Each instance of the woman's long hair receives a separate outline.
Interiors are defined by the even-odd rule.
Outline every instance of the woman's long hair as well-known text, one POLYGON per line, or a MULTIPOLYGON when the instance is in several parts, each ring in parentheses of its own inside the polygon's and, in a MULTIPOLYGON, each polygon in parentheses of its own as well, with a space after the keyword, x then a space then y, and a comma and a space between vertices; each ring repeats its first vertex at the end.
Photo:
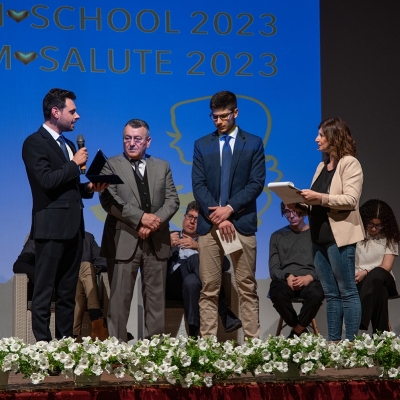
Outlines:
MULTIPOLYGON (((382 223, 384 227, 382 230, 386 238, 386 246, 392 250, 394 250, 394 245, 400 242, 400 232, 398 224, 395 216, 390 206, 385 202, 381 200, 377 199, 370 199, 363 204, 360 208, 360 213, 364 226, 365 230, 367 230, 367 224, 373 219, 379 219, 382 223)), ((366 239, 364 242, 368 241, 366 239)))
POLYGON ((353 156, 357 156, 356 146, 355 142, 351 136, 350 130, 346 123, 340 118, 336 117, 327 119, 321 122, 318 129, 321 129, 329 144, 329 151, 328 149, 329 156, 339 160, 343 157, 348 155, 353 156))

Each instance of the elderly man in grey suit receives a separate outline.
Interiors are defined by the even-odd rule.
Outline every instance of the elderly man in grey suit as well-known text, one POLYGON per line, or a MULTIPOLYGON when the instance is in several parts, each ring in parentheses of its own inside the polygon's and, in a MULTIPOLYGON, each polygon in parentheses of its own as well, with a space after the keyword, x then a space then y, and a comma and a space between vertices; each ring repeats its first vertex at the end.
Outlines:
POLYGON ((123 133, 124 153, 108 159, 109 166, 104 167, 103 174, 117 173, 125 183, 111 186, 100 194, 101 205, 108 214, 105 223, 101 247, 101 255, 106 257, 111 290, 108 314, 108 328, 110 336, 115 336, 121 341, 127 341, 127 324, 135 282, 139 268, 142 275, 143 298, 145 313, 145 334, 147 338, 164 332, 165 287, 167 266, 167 260, 170 255, 169 221, 178 210, 179 200, 173 181, 169 163, 145 154, 151 143, 149 127, 145 121, 138 119, 131 119, 125 126, 123 133))

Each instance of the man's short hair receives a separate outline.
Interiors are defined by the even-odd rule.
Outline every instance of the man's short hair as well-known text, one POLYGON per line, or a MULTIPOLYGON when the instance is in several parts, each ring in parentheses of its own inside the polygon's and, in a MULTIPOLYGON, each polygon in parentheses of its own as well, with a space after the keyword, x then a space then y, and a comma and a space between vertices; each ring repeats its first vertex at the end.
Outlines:
POLYGON ((228 109, 232 111, 236 109, 237 107, 237 99, 235 94, 229 91, 221 91, 213 95, 210 101, 210 108, 213 109, 228 109))
POLYGON ((53 107, 57 107, 60 111, 66 107, 66 99, 68 98, 72 100, 76 100, 76 95, 71 91, 57 88, 53 88, 44 97, 42 105, 43 109, 43 113, 45 121, 49 121, 51 117, 51 111, 53 107))
MULTIPOLYGON (((304 216, 309 214, 309 210, 307 205, 302 203, 295 203, 295 208, 294 206, 295 211, 298 210, 302 212, 304 216)), ((282 201, 281 203, 281 213, 282 217, 284 215, 284 211, 286 207, 286 206, 282 201)))
POLYGON ((151 135, 150 134, 150 130, 149 126, 146 121, 139 119, 131 119, 125 124, 124 128, 129 125, 130 126, 135 129, 137 129, 143 127, 147 130, 147 136, 151 135))
POLYGON ((193 201, 188 204, 186 209, 185 214, 189 213, 190 211, 194 211, 199 212, 200 208, 198 203, 197 201, 193 201))

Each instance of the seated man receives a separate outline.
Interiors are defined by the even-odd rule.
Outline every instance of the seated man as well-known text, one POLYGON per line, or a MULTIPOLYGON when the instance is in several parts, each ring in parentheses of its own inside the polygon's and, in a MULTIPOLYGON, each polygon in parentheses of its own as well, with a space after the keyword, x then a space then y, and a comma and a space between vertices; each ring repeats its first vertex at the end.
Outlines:
MULTIPOLYGON (((172 255, 168 261, 168 269, 166 285, 166 300, 182 301, 184 305, 185 315, 189 330, 189 336, 198 337, 200 323, 199 306, 199 299, 202 286, 199 276, 198 236, 196 233, 197 221, 199 210, 199 206, 196 201, 192 201, 187 207, 182 226, 182 232, 172 232, 171 237, 172 255)), ((219 295, 218 310, 225 332, 230 333, 240 328, 242 323, 223 301, 223 294, 219 295)), ((227 271, 230 267, 228 259, 225 257, 224 262, 223 270, 227 271)))
POLYGON ((316 316, 324 298, 323 290, 316 273, 313 262, 312 246, 309 226, 303 221, 308 212, 308 207, 297 202, 293 211, 281 202, 281 214, 288 219, 289 225, 280 229, 272 234, 270 240, 269 265, 271 280, 269 295, 275 308, 283 319, 292 329, 289 337, 309 331, 306 328, 316 316), (295 310, 291 299, 301 297, 305 301, 298 316, 295 310))
MULTIPOLYGON (((78 337, 81 333, 82 320, 85 309, 87 308, 92 326, 91 333, 92 340, 97 337, 101 340, 108 338, 108 332, 105 320, 99 303, 96 278, 96 274, 106 270, 106 260, 99 255, 100 250, 92 234, 85 231, 85 238, 83 242, 83 249, 82 260, 80 268, 75 300, 76 302, 74 314, 74 322, 73 331, 74 337, 78 337)), ((27 274, 30 281, 34 284, 35 274, 35 244, 34 240, 28 239, 25 244, 13 267, 13 273, 23 273, 27 274)))

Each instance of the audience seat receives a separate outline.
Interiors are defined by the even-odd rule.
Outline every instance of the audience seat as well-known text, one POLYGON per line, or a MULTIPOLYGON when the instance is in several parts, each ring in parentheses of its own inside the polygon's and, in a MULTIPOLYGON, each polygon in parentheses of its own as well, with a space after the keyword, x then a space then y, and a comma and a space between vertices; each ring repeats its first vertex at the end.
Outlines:
MULTIPOLYGON (((13 336, 21 339, 30 344, 34 344, 36 341, 32 331, 31 308, 31 303, 33 288, 26 274, 15 274, 13 281, 13 336)), ((99 286, 102 290, 99 290, 100 304, 102 305, 103 313, 106 317, 107 314, 108 304, 110 293, 110 288, 107 273, 101 273, 99 277, 99 286)), ((82 325, 82 336, 90 336, 91 330, 91 322, 88 313, 85 312, 82 325)), ((52 298, 51 309, 51 313, 50 330, 53 338, 55 337, 54 300, 52 298)))

